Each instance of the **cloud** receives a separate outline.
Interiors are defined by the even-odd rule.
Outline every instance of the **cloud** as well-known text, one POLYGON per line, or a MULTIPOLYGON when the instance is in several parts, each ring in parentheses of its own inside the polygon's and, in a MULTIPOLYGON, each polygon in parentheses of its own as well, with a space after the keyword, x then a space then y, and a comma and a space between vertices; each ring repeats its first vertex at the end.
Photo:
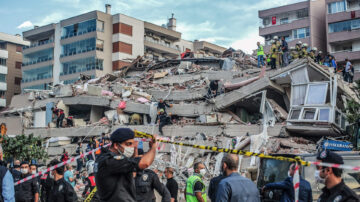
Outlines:
POLYGON ((258 35, 258 34, 257 30, 256 32, 250 33, 246 36, 241 39, 234 41, 231 45, 232 48, 236 49, 240 49, 249 54, 252 54, 253 50, 257 48, 257 46, 256 44, 258 41, 263 44, 264 42, 264 38, 258 35))
POLYGON ((30 21, 26 21, 24 22, 18 26, 16 27, 19 29, 30 28, 34 26, 32 22, 30 21))
POLYGON ((39 21, 35 23, 36 25, 41 26, 47 25, 52 23, 56 23, 63 19, 64 19, 64 13, 60 12, 55 12, 51 14, 46 16, 39 21))

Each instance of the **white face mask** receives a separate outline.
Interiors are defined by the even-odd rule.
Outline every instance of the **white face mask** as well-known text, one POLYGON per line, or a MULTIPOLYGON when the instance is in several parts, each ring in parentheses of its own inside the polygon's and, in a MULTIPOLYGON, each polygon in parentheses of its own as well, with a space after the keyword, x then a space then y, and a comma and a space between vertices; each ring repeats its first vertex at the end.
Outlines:
MULTIPOLYGON (((133 156, 134 154, 134 152, 135 148, 133 147, 124 147, 124 150, 123 155, 129 158, 133 156)), ((120 150, 119 151, 120 153, 120 150)))
POLYGON ((31 170, 31 174, 36 174, 36 170, 32 171, 31 170))
POLYGON ((206 174, 206 169, 201 169, 200 171, 200 175, 203 176, 206 174))
POLYGON ((291 177, 290 172, 289 170, 288 173, 288 177, 291 177))
POLYGON ((51 179, 54 179, 54 176, 50 171, 49 175, 51 179))
POLYGON ((23 174, 27 174, 28 173, 28 169, 20 169, 20 172, 23 174))
POLYGON ((325 184, 325 179, 320 177, 320 171, 318 170, 316 170, 314 174, 315 180, 315 182, 321 184, 325 184))

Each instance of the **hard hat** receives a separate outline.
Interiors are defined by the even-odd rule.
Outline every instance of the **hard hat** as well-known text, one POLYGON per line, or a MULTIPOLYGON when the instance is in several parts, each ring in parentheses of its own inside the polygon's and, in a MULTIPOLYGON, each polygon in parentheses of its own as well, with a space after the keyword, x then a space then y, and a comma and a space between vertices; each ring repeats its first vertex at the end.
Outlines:
POLYGON ((274 36, 273 38, 274 40, 278 40, 278 36, 274 36))
POLYGON ((160 109, 159 111, 160 113, 165 111, 163 110, 165 109, 160 109))
POLYGON ((295 50, 295 47, 292 46, 291 48, 290 46, 290 50, 295 50))
POLYGON ((302 42, 300 41, 299 41, 295 44, 300 44, 301 46, 302 42))
POLYGON ((321 52, 323 51, 319 51, 319 54, 323 53, 321 52))
POLYGON ((89 175, 93 173, 94 173, 94 169, 95 161, 91 160, 89 160, 86 164, 86 169, 89 175))
POLYGON ((308 47, 308 45, 309 44, 305 43, 304 42, 303 47, 308 47))
POLYGON ((313 51, 317 51, 317 48, 315 47, 312 48, 313 51))
POLYGON ((275 40, 270 40, 271 45, 272 44, 275 43, 275 40))

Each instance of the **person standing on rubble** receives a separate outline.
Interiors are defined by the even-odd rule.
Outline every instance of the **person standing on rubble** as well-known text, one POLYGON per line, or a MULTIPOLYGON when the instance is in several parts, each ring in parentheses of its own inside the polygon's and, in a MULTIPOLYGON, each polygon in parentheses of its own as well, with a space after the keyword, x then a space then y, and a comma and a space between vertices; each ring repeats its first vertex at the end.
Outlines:
POLYGON ((57 128, 62 127, 64 117, 65 117, 64 111, 61 109, 55 108, 51 108, 51 109, 54 115, 55 114, 57 116, 56 125, 57 128))
POLYGON ((226 178, 222 179, 218 187, 216 195, 216 202, 236 202, 240 201, 249 202, 260 202, 260 195, 258 190, 255 184, 249 179, 242 176, 237 172, 239 163, 239 156, 234 154, 225 154, 222 160, 222 169, 223 173, 226 178))
POLYGON ((315 62, 321 65, 323 64, 323 62, 322 51, 318 51, 318 53, 315 58, 315 62))
POLYGON ((206 173, 206 169, 204 164, 200 162, 194 164, 194 175, 190 176, 187 180, 186 183, 185 192, 184 190, 186 202, 206 202, 207 200, 206 187, 202 179, 206 173))
POLYGON ((216 80, 212 80, 214 81, 211 81, 209 86, 208 95, 211 98, 213 98, 217 96, 218 92, 218 86, 219 88, 218 82, 220 81, 216 80))
POLYGON ((165 114, 166 114, 166 107, 170 108, 174 105, 170 104, 170 105, 165 102, 162 98, 160 98, 158 104, 157 108, 158 110, 163 109, 165 114))
POLYGON ((109 149, 104 152, 96 159, 95 168, 96 173, 95 175, 95 179, 99 196, 101 201, 136 202, 136 191, 133 176, 133 172, 146 169, 153 163, 156 153, 156 147, 157 149, 156 140, 157 136, 155 134, 154 138, 149 143, 150 150, 141 158, 137 156, 137 143, 134 139, 135 135, 131 129, 125 128, 120 128, 111 133, 110 139, 112 143, 109 149))
MULTIPOLYGON (((170 202, 170 194, 166 187, 161 183, 157 174, 153 171, 149 169, 145 169, 143 170, 139 170, 133 174, 135 174, 136 199, 137 202, 155 202, 156 198, 154 192, 154 188, 162 197, 162 202, 170 202)), ((139 158, 140 157, 142 157, 144 153, 142 149, 138 149, 139 158)))
MULTIPOLYGON (((163 135, 163 131, 162 128, 167 125, 171 124, 171 118, 165 113, 164 109, 160 109, 159 112, 159 113, 155 121, 156 123, 157 121, 159 125, 159 129, 160 135, 163 135)), ((172 113, 168 114, 171 115, 171 114, 172 113)))
POLYGON ((263 66, 264 66, 264 49, 262 45, 261 46, 260 42, 257 42, 257 47, 258 47, 257 51, 257 55, 258 65, 257 64, 258 68, 259 68, 263 66))
MULTIPOLYGON (((263 190, 268 189, 279 189, 283 190, 283 192, 281 196, 280 202, 294 201, 295 197, 295 195, 293 185, 293 176, 294 178, 296 164, 294 163, 290 165, 288 173, 288 177, 284 180, 285 181, 266 184, 263 188, 263 190)), ((299 201, 306 202, 312 202, 313 200, 312 195, 312 191, 310 183, 300 176, 299 200, 299 201)), ((301 166, 299 164, 299 170, 301 170, 301 166)))
POLYGON ((283 55, 282 57, 283 61, 283 67, 287 66, 289 63, 289 58, 288 43, 286 41, 284 36, 282 36, 281 39, 281 48, 283 55))
POLYGON ((278 50, 276 46, 276 43, 273 39, 272 42, 270 43, 272 43, 270 51, 271 51, 270 56, 271 54, 271 69, 276 69, 276 64, 277 54, 278 56, 277 51, 278 53, 277 49, 278 50))
MULTIPOLYGON (((359 202, 360 199, 353 190, 348 187, 344 182, 341 176, 343 171, 341 168, 330 167, 322 166, 316 166, 315 178, 317 182, 324 184, 326 186, 322 189, 322 193, 319 198, 317 202, 326 202, 330 201, 343 202, 359 202)), ((318 162, 343 165, 344 162, 342 157, 336 153, 328 150, 325 150, 318 153, 317 158, 318 162)))
POLYGON ((278 37, 279 36, 274 36, 275 44, 276 44, 277 52, 276 65, 280 67, 282 67, 282 66, 283 62, 282 64, 283 59, 282 58, 282 54, 281 43, 278 37))

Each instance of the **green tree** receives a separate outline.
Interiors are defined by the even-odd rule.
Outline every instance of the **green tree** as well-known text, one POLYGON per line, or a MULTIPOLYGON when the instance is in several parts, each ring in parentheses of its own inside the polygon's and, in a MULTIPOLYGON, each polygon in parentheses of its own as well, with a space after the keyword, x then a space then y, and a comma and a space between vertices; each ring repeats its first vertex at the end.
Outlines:
POLYGON ((4 137, 2 145, 5 158, 9 158, 11 157, 15 159, 24 160, 29 161, 33 159, 40 160, 46 160, 48 157, 47 153, 43 147, 42 146, 43 140, 39 137, 35 137, 31 134, 27 136, 23 134, 24 135, 16 135, 18 136, 12 138, 7 136, 4 137))
MULTIPOLYGON (((359 118, 360 120, 360 103, 357 102, 353 99, 351 99, 351 100, 347 102, 347 108, 346 106, 347 114, 347 119, 350 125, 351 124, 356 123, 359 118)), ((355 90, 359 96, 360 92, 360 80, 357 80, 355 81, 357 85, 353 85, 357 87, 355 87, 355 90)))

